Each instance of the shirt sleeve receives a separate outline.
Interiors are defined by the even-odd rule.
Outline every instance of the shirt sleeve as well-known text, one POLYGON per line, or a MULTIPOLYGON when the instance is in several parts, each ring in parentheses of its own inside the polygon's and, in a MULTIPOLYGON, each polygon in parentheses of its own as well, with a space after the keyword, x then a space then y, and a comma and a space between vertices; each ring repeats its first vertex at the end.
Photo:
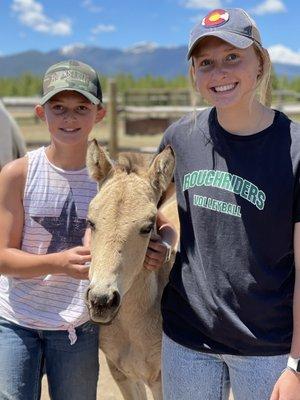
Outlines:
POLYGON ((300 222, 300 167, 299 165, 296 177, 296 181, 294 193, 293 210, 293 222, 295 223, 300 222))
POLYGON ((291 156, 292 164, 295 164, 294 168, 296 169, 294 181, 294 186, 293 209, 293 223, 300 222, 300 155, 299 151, 300 147, 300 124, 292 122, 290 127, 291 131, 292 142, 291 149, 291 156))

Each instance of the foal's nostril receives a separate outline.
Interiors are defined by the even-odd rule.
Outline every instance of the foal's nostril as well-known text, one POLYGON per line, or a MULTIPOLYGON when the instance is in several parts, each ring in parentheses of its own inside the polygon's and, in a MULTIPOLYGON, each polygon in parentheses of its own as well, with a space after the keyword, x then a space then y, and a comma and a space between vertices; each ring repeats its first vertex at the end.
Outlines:
POLYGON ((120 296, 119 292, 115 291, 114 290, 112 298, 109 303, 110 303, 109 306, 115 308, 119 306, 120 302, 120 296))
POLYGON ((103 296, 98 296, 91 299, 91 303, 93 307, 104 307, 108 305, 109 301, 109 296, 107 295, 101 295, 103 296))
POLYGON ((106 294, 105 295, 97 296, 93 296, 90 301, 91 303, 92 308, 97 309, 104 309, 104 308, 108 309, 112 308, 116 308, 119 306, 120 302, 120 296, 118 292, 114 291, 110 296, 106 294))

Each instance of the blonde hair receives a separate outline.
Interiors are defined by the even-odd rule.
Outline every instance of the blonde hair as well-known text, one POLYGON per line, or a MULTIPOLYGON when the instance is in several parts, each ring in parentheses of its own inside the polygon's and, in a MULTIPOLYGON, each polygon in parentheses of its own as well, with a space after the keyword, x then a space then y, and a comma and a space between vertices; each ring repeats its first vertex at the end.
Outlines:
POLYGON ((267 50, 254 42, 254 49, 257 55, 261 62, 262 70, 260 76, 258 77, 258 81, 257 88, 259 92, 259 99, 261 103, 269 107, 271 105, 272 95, 272 81, 271 76, 272 66, 269 54, 267 50))
MULTIPOLYGON (((271 74, 272 66, 269 54, 267 50, 258 44, 254 42, 253 46, 256 54, 261 63, 262 70, 257 80, 257 90, 259 99, 261 103, 268 107, 271 105, 272 95, 272 83, 271 74)), ((199 96, 201 96, 199 92, 196 87, 193 72, 193 60, 189 67, 189 77, 190 83, 195 93, 199 96)), ((192 100, 195 106, 197 99, 196 101, 196 98, 192 100)), ((193 54, 191 58, 192 60, 193 54)))

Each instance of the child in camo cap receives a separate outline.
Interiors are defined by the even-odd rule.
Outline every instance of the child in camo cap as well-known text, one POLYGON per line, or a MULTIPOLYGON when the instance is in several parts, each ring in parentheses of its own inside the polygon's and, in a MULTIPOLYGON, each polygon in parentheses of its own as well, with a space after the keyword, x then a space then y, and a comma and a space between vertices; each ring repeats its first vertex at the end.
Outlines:
POLYGON ((1 274, 0 289, 0 398, 10 398, 16 400, 39 399, 42 373, 46 371, 51 399, 84 399, 95 400, 98 375, 98 327, 91 324, 84 302, 85 291, 88 285, 88 266, 84 264, 90 261, 90 250, 81 243, 86 227, 85 219, 89 202, 96 193, 96 184, 90 180, 85 165, 88 136, 94 125, 102 120, 105 114, 102 104, 102 93, 99 78, 95 70, 83 63, 71 60, 61 62, 50 67, 45 74, 43 85, 43 96, 40 104, 35 107, 37 116, 46 123, 51 137, 51 144, 28 153, 26 157, 7 165, 1 172, 0 215, 1 274))
MULTIPOLYGON (((91 67, 79 61, 70 60, 61 62, 50 67, 45 74, 43 85, 43 96, 41 102, 35 109, 37 116, 46 123, 51 137, 51 145, 30 152, 24 157, 5 166, 1 172, 0 181, 0 391, 0 399, 33 400, 40 398, 42 373, 46 370, 51 400, 96 400, 98 374, 98 326, 90 323, 84 300, 88 283, 88 264, 91 258, 89 248, 81 243, 86 229, 86 218, 89 202, 97 193, 96 183, 91 181, 86 170, 85 161, 89 135, 95 124, 101 121, 106 113, 102 105, 102 90, 97 72, 91 67)), ((159 260, 154 261, 160 265, 167 249, 161 245, 159 260)))

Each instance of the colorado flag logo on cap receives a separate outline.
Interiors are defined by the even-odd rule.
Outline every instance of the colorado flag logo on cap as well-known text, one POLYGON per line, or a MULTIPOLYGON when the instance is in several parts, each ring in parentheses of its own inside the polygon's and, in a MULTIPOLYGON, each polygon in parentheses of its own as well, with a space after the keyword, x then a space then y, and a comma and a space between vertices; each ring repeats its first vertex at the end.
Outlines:
POLYGON ((229 14, 226 10, 222 9, 217 9, 212 11, 207 15, 207 16, 203 18, 202 23, 203 26, 208 28, 211 27, 216 27, 222 25, 228 21, 229 19, 229 14))

